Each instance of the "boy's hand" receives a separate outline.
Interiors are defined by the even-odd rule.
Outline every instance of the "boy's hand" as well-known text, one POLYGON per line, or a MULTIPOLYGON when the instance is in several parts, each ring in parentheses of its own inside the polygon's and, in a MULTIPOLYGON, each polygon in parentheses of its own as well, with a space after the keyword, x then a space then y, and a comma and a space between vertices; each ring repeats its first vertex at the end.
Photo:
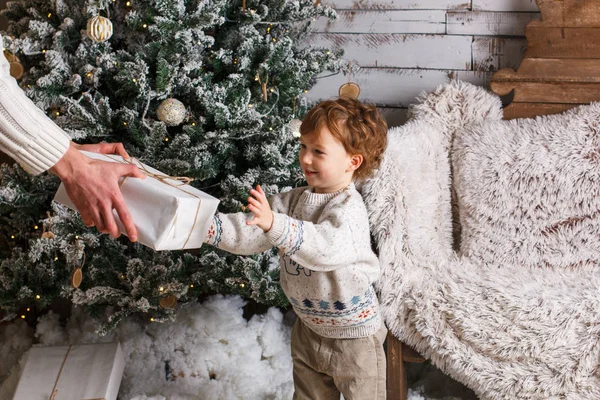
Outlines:
POLYGON ((257 185, 256 189, 250 189, 250 197, 248 197, 248 209, 254 213, 254 217, 245 223, 248 225, 258 225, 263 231, 268 232, 272 227, 274 216, 265 194, 260 185, 257 185))

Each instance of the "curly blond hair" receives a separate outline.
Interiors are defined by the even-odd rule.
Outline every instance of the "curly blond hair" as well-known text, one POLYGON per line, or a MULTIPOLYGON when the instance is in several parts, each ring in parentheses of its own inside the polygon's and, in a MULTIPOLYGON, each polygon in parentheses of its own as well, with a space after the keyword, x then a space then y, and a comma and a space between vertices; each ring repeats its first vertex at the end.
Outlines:
POLYGON ((307 113, 300 127, 300 135, 308 135, 314 133, 318 134, 323 126, 327 126, 333 137, 340 141, 349 155, 362 155, 363 161, 359 168, 354 172, 353 178, 358 181, 369 177, 380 164, 387 145, 387 124, 375 106, 364 104, 356 100, 346 97, 341 97, 335 100, 329 100, 319 103, 307 113))

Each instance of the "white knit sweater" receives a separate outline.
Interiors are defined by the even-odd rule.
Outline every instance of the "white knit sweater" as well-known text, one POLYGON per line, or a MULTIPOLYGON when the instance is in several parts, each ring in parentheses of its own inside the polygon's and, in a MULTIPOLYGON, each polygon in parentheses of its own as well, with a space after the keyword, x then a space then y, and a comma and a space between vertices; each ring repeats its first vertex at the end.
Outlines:
POLYGON ((371 247, 367 211, 362 198, 353 184, 335 193, 317 194, 309 187, 301 187, 269 198, 274 214, 273 227, 266 233, 256 226, 249 226, 245 223, 253 215, 243 213, 215 215, 206 239, 207 243, 236 254, 251 255, 277 246, 280 257, 280 277, 282 288, 297 314, 308 327, 321 336, 332 338, 359 338, 375 334, 381 327, 378 302, 373 286, 380 274, 378 259, 371 247))
MULTIPOLYGON (((69 136, 49 118, 29 99, 18 85, 16 81, 10 74, 10 66, 3 53, 0 51, 0 150, 15 160, 27 171, 33 174, 39 174, 53 167, 67 151, 71 140, 69 136)), ((3 41, 0 35, 0 48, 3 48, 3 41)))

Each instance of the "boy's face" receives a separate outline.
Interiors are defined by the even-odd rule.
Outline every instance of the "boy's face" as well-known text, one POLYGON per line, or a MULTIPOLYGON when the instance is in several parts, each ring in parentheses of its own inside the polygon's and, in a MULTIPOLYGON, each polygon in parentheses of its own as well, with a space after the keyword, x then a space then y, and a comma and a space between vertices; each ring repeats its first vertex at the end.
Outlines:
POLYGON ((318 134, 314 133, 300 136, 301 147, 299 155, 300 164, 306 178, 308 185, 313 186, 316 193, 330 193, 343 189, 351 183, 354 171, 359 167, 362 162, 362 156, 348 154, 340 141, 333 137, 327 126, 323 126, 318 134))

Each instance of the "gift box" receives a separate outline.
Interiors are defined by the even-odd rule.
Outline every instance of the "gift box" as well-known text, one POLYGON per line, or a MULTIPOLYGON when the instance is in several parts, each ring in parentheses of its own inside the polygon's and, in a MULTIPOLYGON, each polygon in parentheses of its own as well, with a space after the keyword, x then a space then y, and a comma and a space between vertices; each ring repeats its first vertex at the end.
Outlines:
POLYGON ((125 364, 122 351, 119 343, 101 343, 81 345, 41 347, 32 347, 27 356, 24 369, 20 377, 13 400, 116 400, 124 369, 125 364))
MULTIPOLYGON (((201 247, 218 206, 219 200, 193 187, 186 183, 188 178, 170 177, 157 170, 134 159, 125 160, 121 157, 116 155, 107 155, 83 151, 86 156, 111 162, 128 163, 134 163, 148 176, 145 180, 129 177, 122 182, 121 189, 124 199, 138 231, 138 242, 157 250, 170 250, 191 249, 201 247)), ((76 211, 75 207, 67 195, 64 185, 61 184, 55 196, 54 200, 76 211)), ((126 234, 125 230, 116 212, 112 210, 121 233, 126 234)))

